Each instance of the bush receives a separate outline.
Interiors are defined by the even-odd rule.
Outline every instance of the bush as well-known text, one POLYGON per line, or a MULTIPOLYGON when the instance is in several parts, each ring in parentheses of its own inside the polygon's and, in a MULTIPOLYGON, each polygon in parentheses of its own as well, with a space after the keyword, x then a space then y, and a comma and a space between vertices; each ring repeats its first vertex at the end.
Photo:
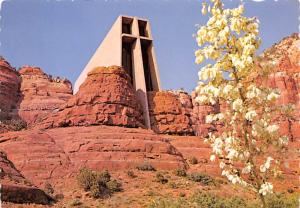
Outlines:
POLYGON ((20 119, 14 119, 10 120, 6 120, 2 122, 7 125, 14 131, 19 131, 23 129, 26 129, 27 127, 27 123, 24 121, 20 119))
POLYGON ((153 200, 148 206, 148 208, 189 208, 193 206, 189 206, 187 202, 184 198, 172 199, 174 198, 164 197, 160 197, 160 198, 153 200))
POLYGON ((106 184, 108 189, 112 192, 119 192, 123 190, 122 188, 122 184, 116 180, 110 180, 112 181, 108 181, 106 184))
POLYGON ((136 178, 137 177, 132 170, 128 170, 127 173, 127 175, 131 178, 136 178))
POLYGON ((139 165, 136 167, 136 168, 141 171, 156 171, 156 169, 149 163, 143 163, 139 165))
POLYGON ((192 163, 193 165, 198 164, 198 159, 196 157, 192 157, 192 159, 191 157, 189 161, 191 165, 192 163))
MULTIPOLYGON (((212 193, 208 192, 199 191, 195 193, 190 197, 186 198, 182 193, 179 194, 180 198, 176 198, 162 197, 155 200, 149 204, 148 208, 208 208, 253 208, 262 207, 258 200, 252 201, 248 201, 242 198, 238 197, 234 197, 228 198, 220 197, 212 193)), ((298 198, 297 194, 289 196, 283 195, 277 195, 273 194, 266 197, 267 208, 298 208, 298 198)))
POLYGON ((86 168, 82 168, 81 170, 80 168, 79 174, 77 176, 77 181, 80 186, 86 191, 89 191, 90 189, 96 181, 95 176, 95 175, 92 170, 86 168))
POLYGON ((191 198, 190 201, 198 206, 195 207, 208 208, 238 208, 240 207, 247 208, 247 204, 245 200, 241 198, 237 197, 227 198, 229 199, 222 198, 217 196, 217 195, 207 192, 206 192, 198 191, 200 192, 196 192, 191 198))
POLYGON ((89 169, 85 168, 81 168, 79 172, 77 179, 78 184, 86 191, 90 191, 91 195, 95 198, 102 198, 108 196, 110 196, 113 192, 122 191, 122 187, 121 183, 120 183, 115 180, 111 180, 111 176, 107 170, 100 172, 93 171, 89 169))
POLYGON ((214 179, 210 176, 206 174, 202 173, 192 173, 188 175, 188 179, 195 182, 200 182, 204 185, 215 185, 215 183, 214 179))
POLYGON ((72 200, 69 204, 70 207, 73 207, 82 205, 82 203, 79 199, 76 199, 72 200))
POLYGON ((186 177, 187 175, 186 171, 183 169, 176 169, 175 171, 175 175, 181 177, 186 177))
POLYGON ((297 194, 289 196, 290 195, 278 194, 270 194, 272 195, 268 195, 266 198, 267 207, 270 208, 298 208, 299 205, 297 204, 299 203, 298 199, 297 194))
POLYGON ((159 171, 156 175, 156 181, 162 184, 164 184, 168 183, 168 179, 164 177, 164 175, 160 172, 159 171))

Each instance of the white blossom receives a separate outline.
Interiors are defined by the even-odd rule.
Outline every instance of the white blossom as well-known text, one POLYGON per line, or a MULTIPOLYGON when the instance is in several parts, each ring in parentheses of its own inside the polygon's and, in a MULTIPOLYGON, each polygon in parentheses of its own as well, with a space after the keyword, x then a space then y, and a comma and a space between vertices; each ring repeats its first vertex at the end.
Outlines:
POLYGON ((262 184, 260 189, 259 192, 259 193, 263 195, 267 195, 269 193, 273 193, 273 185, 271 184, 272 183, 266 182, 262 184))

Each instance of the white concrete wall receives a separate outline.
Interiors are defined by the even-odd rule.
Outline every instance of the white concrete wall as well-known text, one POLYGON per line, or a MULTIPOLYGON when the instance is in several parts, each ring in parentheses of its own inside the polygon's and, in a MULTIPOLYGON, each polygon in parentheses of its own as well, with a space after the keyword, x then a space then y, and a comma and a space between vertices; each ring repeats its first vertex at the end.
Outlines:
POLYGON ((90 71, 96 67, 101 66, 110 66, 114 65, 121 66, 122 64, 122 56, 121 58, 122 51, 121 46, 122 48, 121 35, 122 29, 121 20, 121 16, 119 16, 116 22, 115 22, 98 48, 76 81, 74 87, 74 95, 78 91, 80 86, 85 80, 89 71, 90 71))
POLYGON ((80 75, 75 83, 74 90, 74 95, 78 91, 80 86, 85 80, 89 71, 99 66, 109 66, 113 65, 122 66, 122 37, 128 38, 135 39, 133 46, 132 52, 133 62, 133 83, 136 93, 138 99, 142 106, 143 110, 144 119, 144 123, 147 128, 151 128, 148 105, 147 92, 146 87, 144 70, 143 65, 143 61, 141 47, 141 38, 149 41, 150 45, 148 49, 150 69, 153 87, 155 91, 160 91, 161 87, 160 86, 159 72, 158 69, 154 50, 150 24, 148 20, 142 19, 135 17, 131 17, 122 15, 118 17, 116 21, 84 69, 80 75), (132 34, 122 34, 122 17, 133 19, 132 26, 131 30, 132 34), (138 20, 147 21, 146 29, 149 37, 140 37, 139 33, 138 20))

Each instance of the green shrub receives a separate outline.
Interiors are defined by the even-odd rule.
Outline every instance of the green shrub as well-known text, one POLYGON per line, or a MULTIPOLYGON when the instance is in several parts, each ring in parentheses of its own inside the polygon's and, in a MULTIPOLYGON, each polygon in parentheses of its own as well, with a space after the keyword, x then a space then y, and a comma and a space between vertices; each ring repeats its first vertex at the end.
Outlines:
POLYGON ((144 162, 146 163, 143 163, 139 165, 136 167, 138 170, 145 171, 156 171, 156 170, 150 163, 144 162))
POLYGON ((69 207, 73 207, 82 205, 82 203, 79 199, 75 199, 73 200, 69 203, 69 207))
POLYGON ((78 176, 77 174, 77 179, 78 185, 84 189, 85 191, 89 191, 92 186, 95 182, 95 175, 92 170, 85 168, 81 168, 83 169, 80 169, 78 176))
POLYGON ((189 208, 193 206, 188 205, 187 201, 183 198, 175 199, 167 197, 160 197, 160 198, 153 200, 148 206, 148 208, 189 208))
POLYGON ((137 177, 132 170, 128 170, 127 173, 127 175, 131 178, 136 178, 137 177))
POLYGON ((192 173, 188 175, 188 179, 195 182, 200 182, 204 185, 214 185, 215 183, 214 179, 210 176, 204 173, 192 173))
POLYGON ((122 184, 116 180, 110 180, 112 181, 108 181, 106 184, 108 189, 112 192, 119 192, 123 190, 122 188, 122 184))
POLYGON ((20 119, 13 119, 11 120, 7 120, 3 121, 3 123, 9 126, 10 126, 10 128, 14 131, 19 131, 23 129, 26 129, 27 127, 27 123, 24 121, 20 119))
POLYGON ((191 198, 190 201, 194 204, 196 204, 196 207, 207 208, 239 208, 239 207, 243 208, 247 208, 247 204, 245 200, 241 198, 237 197, 227 198, 223 198, 211 193, 207 192, 199 191, 200 192, 196 192, 191 198))
POLYGON ((191 165, 192 163, 193 165, 198 164, 198 159, 196 157, 192 157, 192 159, 191 157, 189 161, 191 165))
POLYGON ((160 172, 156 173, 156 181, 162 184, 164 184, 168 183, 168 179, 160 172))
POLYGON ((77 181, 80 186, 86 191, 90 191, 91 195, 95 198, 103 198, 111 195, 113 192, 122 191, 122 187, 121 183, 120 183, 115 180, 111 180, 111 176, 107 170, 100 172, 93 171, 89 169, 85 168, 81 168, 77 177, 77 181))
POLYGON ((184 170, 186 169, 176 169, 175 171, 175 175, 181 177, 186 177, 187 175, 186 171, 184 170))
POLYGON ((97 198, 104 198, 110 196, 112 193, 107 187, 105 183, 99 182, 101 183, 96 183, 91 186, 90 188, 90 192, 92 196, 92 197, 97 198))
MULTIPOLYGON (((151 208, 211 208, 257 208, 262 206, 258 200, 252 201, 246 200, 242 198, 238 197, 229 197, 231 198, 220 197, 212 193, 202 191, 198 191, 190 197, 184 197, 185 195, 181 193, 179 194, 180 198, 176 198, 164 197, 159 198, 150 203, 148 207, 151 208)), ((289 195, 277 195, 273 194, 266 197, 267 208, 298 208, 298 198, 297 194, 289 195)))
POLYGON ((267 195, 266 200, 266 201, 268 208, 298 208, 299 206, 299 201, 297 194, 290 195, 278 194, 270 194, 272 195, 267 195))

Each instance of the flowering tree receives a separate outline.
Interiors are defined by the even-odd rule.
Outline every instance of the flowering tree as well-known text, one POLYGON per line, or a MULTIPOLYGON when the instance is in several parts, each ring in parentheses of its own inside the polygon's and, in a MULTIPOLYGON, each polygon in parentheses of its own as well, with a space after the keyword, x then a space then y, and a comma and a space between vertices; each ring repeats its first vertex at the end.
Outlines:
POLYGON ((285 149, 288 142, 288 136, 282 136, 278 133, 279 128, 275 121, 279 114, 283 112, 281 107, 275 104, 277 99, 280 95, 279 91, 260 84, 258 81, 267 77, 271 72, 269 67, 261 68, 257 67, 255 63, 256 57, 256 51, 260 44, 260 40, 258 36, 258 27, 259 21, 255 17, 249 18, 243 16, 244 10, 243 4, 233 9, 224 9, 221 0, 211 0, 211 3, 203 3, 202 14, 210 13, 210 16, 206 26, 202 26, 198 29, 196 37, 197 42, 200 49, 195 52, 196 57, 195 61, 198 65, 208 58, 211 64, 207 64, 198 72, 200 82, 196 88, 197 96, 196 101, 203 104, 220 104, 225 106, 225 110, 220 113, 211 114, 206 117, 206 123, 221 123, 224 127, 221 131, 214 133, 210 133, 207 141, 211 143, 212 151, 211 160, 219 159, 222 171, 222 175, 226 176, 233 184, 239 184, 256 192, 261 200, 264 208, 266 205, 264 196, 273 192, 273 185, 268 179, 272 177, 280 175, 280 153, 285 149), (271 150, 273 156, 269 155, 271 150))

